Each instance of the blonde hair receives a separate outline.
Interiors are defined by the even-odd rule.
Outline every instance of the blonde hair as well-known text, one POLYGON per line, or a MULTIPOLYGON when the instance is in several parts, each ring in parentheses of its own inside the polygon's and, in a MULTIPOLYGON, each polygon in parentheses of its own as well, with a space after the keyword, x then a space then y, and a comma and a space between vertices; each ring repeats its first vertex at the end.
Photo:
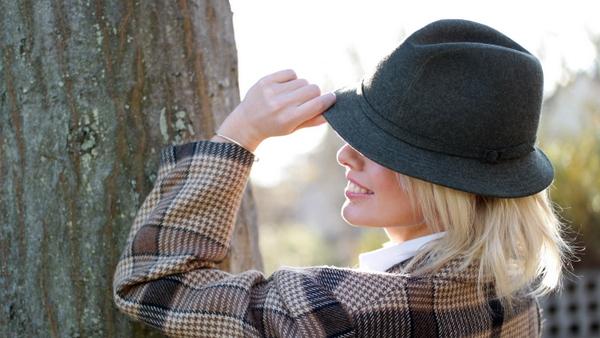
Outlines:
POLYGON ((395 173, 399 184, 407 194, 413 208, 418 207, 423 216, 424 221, 432 232, 446 231, 446 235, 424 247, 409 264, 407 268, 424 258, 426 263, 412 273, 419 274, 435 271, 450 260, 459 257, 464 268, 473 262, 479 266, 478 291, 482 292, 483 279, 487 276, 493 279, 495 287, 495 296, 510 307, 519 292, 525 290, 527 296, 542 296, 561 286, 561 275, 568 258, 573 252, 573 248, 563 237, 563 233, 566 229, 554 209, 555 205, 550 200, 548 188, 540 192, 529 196, 517 198, 500 198, 483 196, 446 187, 401 174, 395 173))

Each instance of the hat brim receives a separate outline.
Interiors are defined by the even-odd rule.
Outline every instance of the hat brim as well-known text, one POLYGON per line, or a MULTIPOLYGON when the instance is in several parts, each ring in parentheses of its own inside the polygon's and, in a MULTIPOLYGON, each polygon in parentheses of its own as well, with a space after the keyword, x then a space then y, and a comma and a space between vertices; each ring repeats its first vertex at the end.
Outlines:
POLYGON ((538 147, 534 147, 534 151, 523 157, 493 164, 483 162, 478 159, 466 158, 431 151, 413 146, 378 128, 363 111, 370 108, 364 100, 359 84, 355 86, 347 86, 335 90, 336 102, 322 114, 337 135, 369 159, 391 170, 443 186, 484 196, 511 198, 528 196, 544 190, 553 182, 554 170, 550 160, 538 147))

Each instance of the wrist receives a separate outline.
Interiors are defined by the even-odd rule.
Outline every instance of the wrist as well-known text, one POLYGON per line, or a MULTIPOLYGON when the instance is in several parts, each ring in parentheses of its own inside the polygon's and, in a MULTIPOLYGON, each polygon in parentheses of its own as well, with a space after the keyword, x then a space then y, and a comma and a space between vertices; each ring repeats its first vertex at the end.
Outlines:
MULTIPOLYGON (((254 152, 260 143, 260 139, 250 134, 249 130, 242 128, 238 128, 223 124, 216 132, 217 133, 230 138, 234 140, 238 143, 243 147, 251 152, 254 152)), ((211 141, 214 139, 217 142, 232 142, 218 135, 214 135, 211 141)))

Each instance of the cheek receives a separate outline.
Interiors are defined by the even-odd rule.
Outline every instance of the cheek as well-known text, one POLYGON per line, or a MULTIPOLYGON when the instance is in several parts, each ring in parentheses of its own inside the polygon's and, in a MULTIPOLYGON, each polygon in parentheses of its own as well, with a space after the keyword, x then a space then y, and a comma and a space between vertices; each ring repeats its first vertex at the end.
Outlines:
POLYGON ((402 223, 409 223, 413 221, 418 217, 411 207, 408 196, 401 187, 395 177, 395 175, 381 175, 377 185, 379 189, 375 196, 378 197, 373 200, 374 204, 373 207, 376 211, 380 219, 388 223, 393 223, 397 224, 402 223))
POLYGON ((384 194, 379 195, 374 201, 375 203, 374 210, 380 219, 388 223, 397 223, 406 221, 411 218, 411 209, 408 200, 404 198, 404 195, 389 191, 384 194))
POLYGON ((373 184, 374 190, 377 195, 377 199, 379 204, 383 204, 388 206, 396 204, 404 199, 404 194, 395 178, 395 175, 391 171, 387 170, 379 170, 374 173, 372 177, 374 177, 373 184))

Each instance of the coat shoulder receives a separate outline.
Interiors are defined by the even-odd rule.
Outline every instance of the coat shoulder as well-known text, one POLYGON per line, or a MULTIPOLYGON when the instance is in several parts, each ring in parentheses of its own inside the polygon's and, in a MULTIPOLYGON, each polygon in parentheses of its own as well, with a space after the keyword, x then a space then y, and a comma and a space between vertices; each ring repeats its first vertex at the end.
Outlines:
POLYGON ((385 272, 375 272, 331 266, 301 267, 286 267, 276 272, 276 279, 281 287, 281 295, 294 314, 302 316, 332 316, 338 318, 345 318, 359 337, 376 336, 382 332, 389 332, 396 336, 463 336, 492 334, 496 332, 516 337, 539 336, 539 322, 537 302, 535 298, 521 297, 513 311, 507 311, 493 297, 494 284, 488 281, 484 284, 483 293, 477 287, 477 270, 473 264, 464 268, 457 262, 450 262, 435 273, 424 276, 415 276, 405 269, 406 261, 393 266, 385 272))

